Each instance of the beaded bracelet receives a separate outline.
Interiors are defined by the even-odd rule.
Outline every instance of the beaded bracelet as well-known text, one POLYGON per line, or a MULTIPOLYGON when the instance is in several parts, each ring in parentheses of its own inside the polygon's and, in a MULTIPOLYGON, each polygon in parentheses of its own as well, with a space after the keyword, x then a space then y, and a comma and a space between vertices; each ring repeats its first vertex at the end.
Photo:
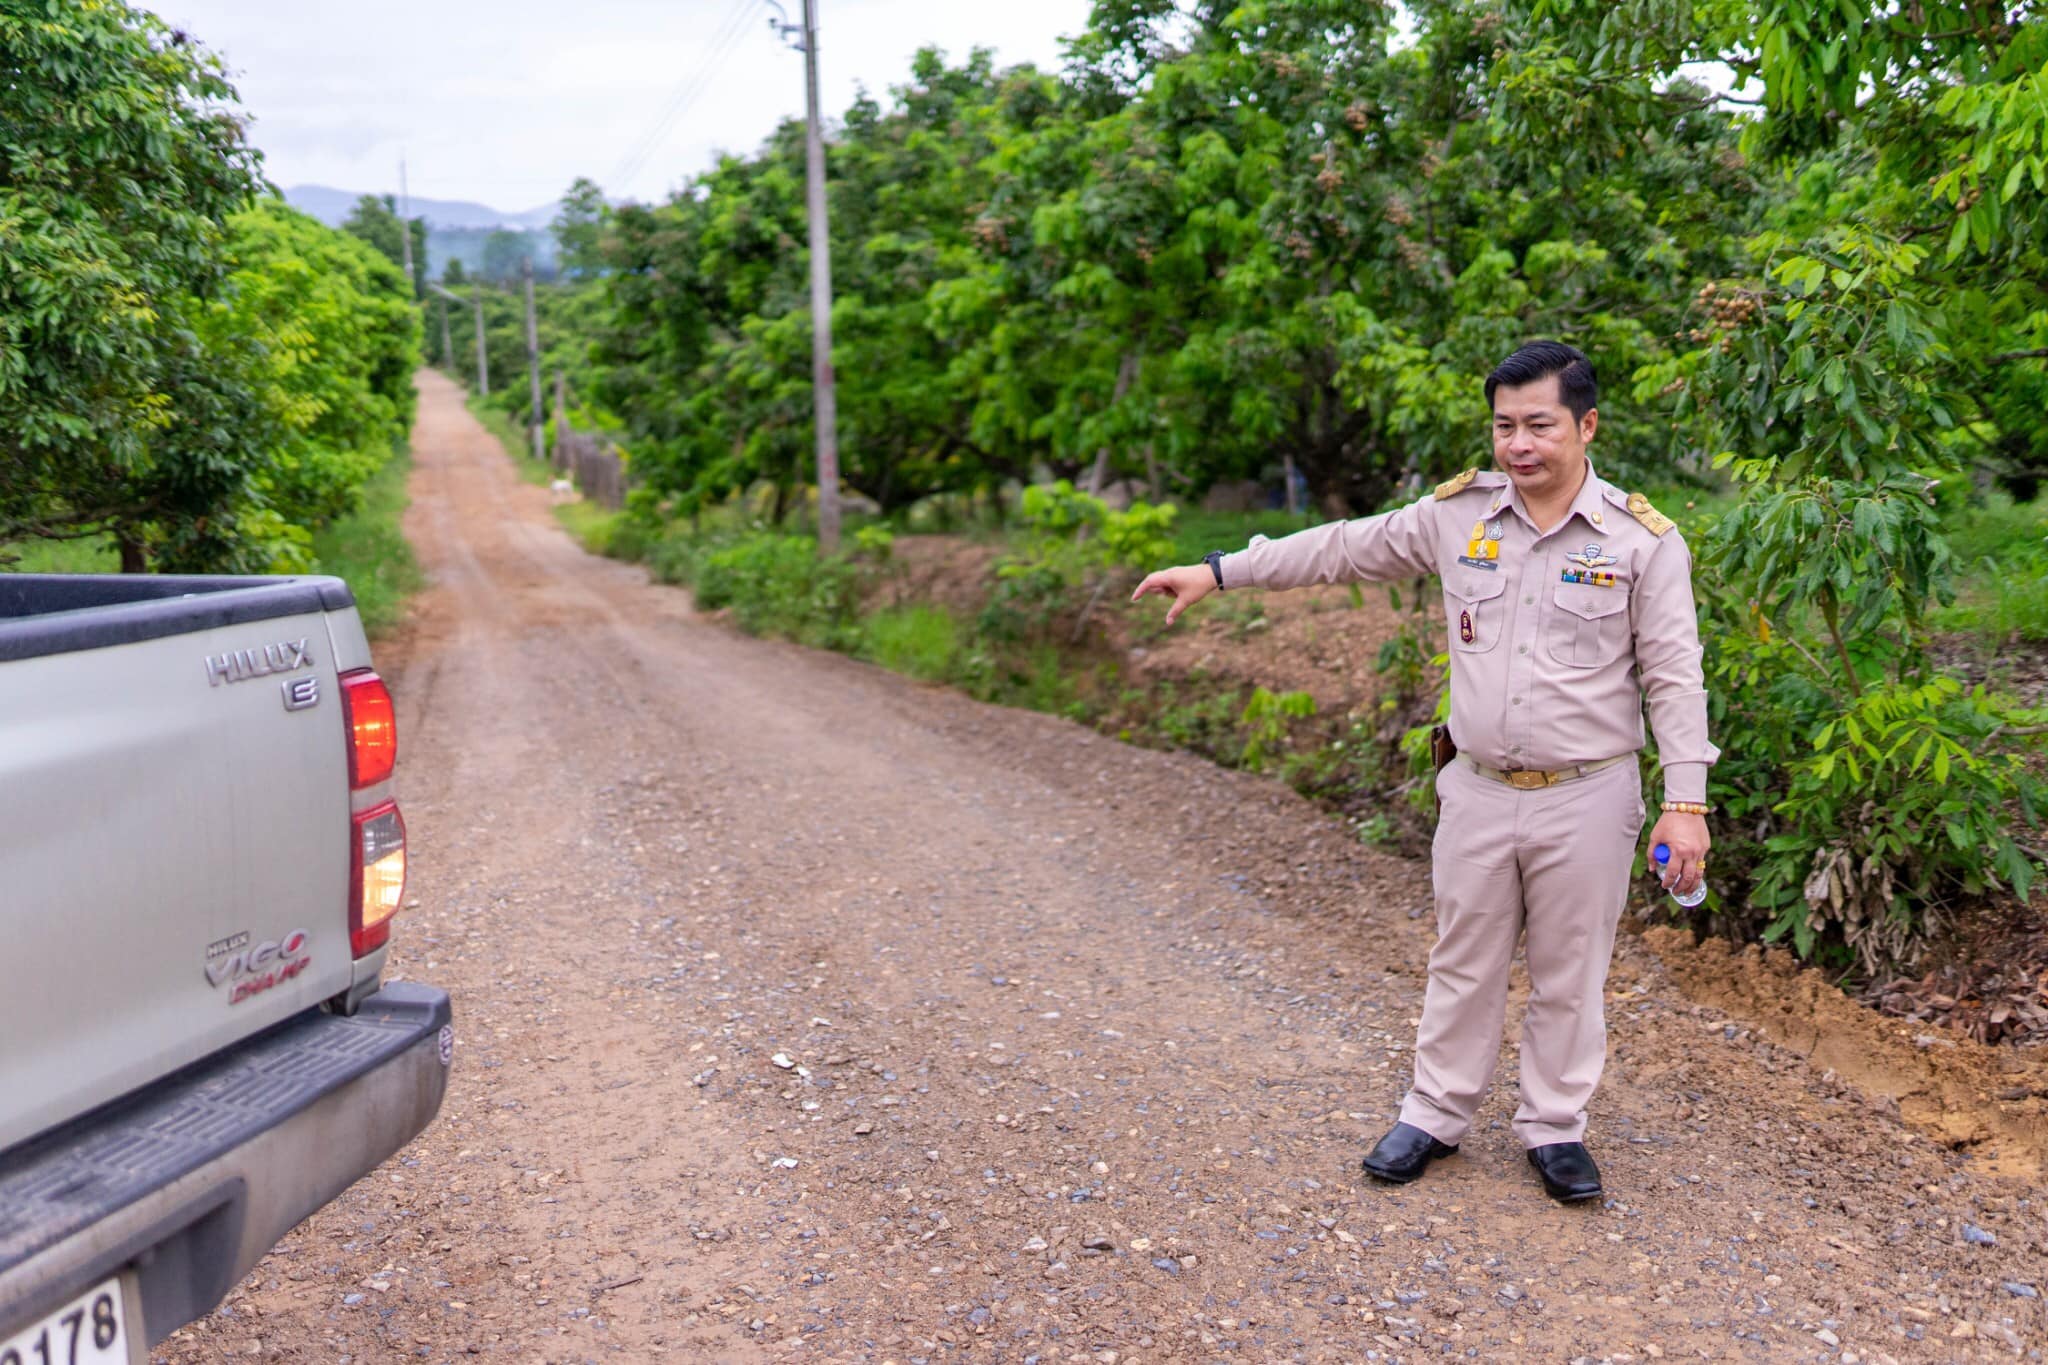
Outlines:
POLYGON ((1662 808, 1665 812, 1686 813, 1705 816, 1711 812, 1712 807, 1706 803, 1682 801, 1673 801, 1667 800, 1662 803, 1662 808))

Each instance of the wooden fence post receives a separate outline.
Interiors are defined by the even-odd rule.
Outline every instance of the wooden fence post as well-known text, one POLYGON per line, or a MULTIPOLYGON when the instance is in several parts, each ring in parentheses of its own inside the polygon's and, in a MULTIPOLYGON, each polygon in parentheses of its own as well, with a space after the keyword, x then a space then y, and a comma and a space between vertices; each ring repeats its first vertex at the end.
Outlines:
POLYGON ((566 404, 566 376, 563 370, 557 369, 555 376, 554 393, 554 418, 555 430, 554 463, 558 469, 566 471, 570 468, 569 422, 566 404))

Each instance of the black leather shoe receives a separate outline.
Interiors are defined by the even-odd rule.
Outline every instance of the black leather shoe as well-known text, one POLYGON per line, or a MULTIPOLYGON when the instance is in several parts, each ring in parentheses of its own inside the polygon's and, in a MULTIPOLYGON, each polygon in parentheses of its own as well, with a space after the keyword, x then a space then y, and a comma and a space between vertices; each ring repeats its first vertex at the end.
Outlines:
POLYGON ((1553 1199, 1563 1203, 1575 1203, 1599 1197, 1603 1191, 1597 1165, 1583 1144, 1576 1142, 1543 1145, 1528 1149, 1528 1158, 1541 1177, 1546 1191, 1553 1199))
POLYGON ((1363 1169, 1371 1176, 1391 1183, 1404 1184, 1419 1178, 1431 1160, 1456 1153, 1459 1148, 1441 1142, 1425 1131, 1398 1121, 1363 1160, 1363 1169))

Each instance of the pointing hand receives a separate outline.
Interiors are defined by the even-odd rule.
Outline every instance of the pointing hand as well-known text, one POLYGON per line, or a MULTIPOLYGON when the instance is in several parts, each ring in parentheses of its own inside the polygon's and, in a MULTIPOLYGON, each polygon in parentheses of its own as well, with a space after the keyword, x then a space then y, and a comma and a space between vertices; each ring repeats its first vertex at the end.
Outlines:
POLYGON ((1172 596, 1174 600, 1166 615, 1166 624, 1172 625, 1186 609, 1216 590, 1215 576, 1206 563, 1169 569, 1150 574, 1138 585, 1130 600, 1134 602, 1152 593, 1172 596))

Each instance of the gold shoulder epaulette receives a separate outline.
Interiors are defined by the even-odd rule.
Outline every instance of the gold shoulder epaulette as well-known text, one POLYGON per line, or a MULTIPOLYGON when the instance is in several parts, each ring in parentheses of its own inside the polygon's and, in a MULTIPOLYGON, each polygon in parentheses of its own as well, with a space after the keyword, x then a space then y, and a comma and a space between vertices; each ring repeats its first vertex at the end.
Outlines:
POLYGON ((1654 535, 1660 537, 1675 528, 1675 523, 1657 510, 1641 492, 1632 492, 1627 495, 1626 509, 1635 519, 1654 535))
POLYGON ((1476 467, 1469 468, 1450 479, 1438 484, 1434 491, 1434 497, 1439 500, 1446 499, 1464 491, 1476 478, 1478 471, 1476 467))

